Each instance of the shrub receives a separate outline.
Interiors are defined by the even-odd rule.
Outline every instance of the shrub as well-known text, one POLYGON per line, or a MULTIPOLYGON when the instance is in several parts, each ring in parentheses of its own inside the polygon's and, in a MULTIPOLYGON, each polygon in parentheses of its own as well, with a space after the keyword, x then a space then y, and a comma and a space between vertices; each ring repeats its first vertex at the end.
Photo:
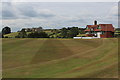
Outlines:
POLYGON ((28 34, 28 38, 49 38, 48 34, 44 32, 36 32, 28 34))

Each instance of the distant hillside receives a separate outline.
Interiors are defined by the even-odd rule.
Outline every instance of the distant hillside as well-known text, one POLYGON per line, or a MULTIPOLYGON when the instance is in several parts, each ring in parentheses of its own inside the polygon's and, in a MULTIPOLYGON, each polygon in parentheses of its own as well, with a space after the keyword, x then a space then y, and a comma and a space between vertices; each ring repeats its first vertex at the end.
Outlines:
POLYGON ((120 28, 116 28, 115 31, 114 36, 116 37, 120 37, 120 28))
POLYGON ((10 37, 15 38, 16 35, 17 37, 18 33, 19 32, 13 32, 9 34, 5 34, 4 37, 10 37))
MULTIPOLYGON (((15 36, 17 36, 19 32, 11 32, 13 33, 5 34, 4 37, 15 38, 15 36)), ((32 32, 27 32, 27 34, 31 33, 32 32)))
MULTIPOLYGON (((77 32, 77 31, 79 32, 75 35, 73 36, 85 36, 85 31, 84 33, 85 28, 80 28, 76 27, 77 29, 78 30, 74 30, 70 31, 72 28, 72 27, 65 28, 66 30, 65 32, 62 27, 62 29, 47 29, 41 30, 46 33, 47 33, 50 38, 63 38, 64 35, 62 34, 65 33, 67 34, 67 37, 66 38, 71 38, 73 37, 68 37, 70 34, 73 34, 77 32), (64 32, 63 33, 63 31, 64 31, 64 32), (71 32, 73 33, 70 33, 71 32), (68 33, 69 33, 69 34, 68 35, 68 33)), ((11 38, 16 38, 14 37, 18 36, 19 32, 13 32, 9 34, 5 34, 4 37, 5 37, 8 38, 6 37, 11 38)), ((32 32, 33 32, 33 33, 37 31, 24 31, 28 34, 32 32)), ((75 28, 75 27, 74 27, 74 28, 75 28)))

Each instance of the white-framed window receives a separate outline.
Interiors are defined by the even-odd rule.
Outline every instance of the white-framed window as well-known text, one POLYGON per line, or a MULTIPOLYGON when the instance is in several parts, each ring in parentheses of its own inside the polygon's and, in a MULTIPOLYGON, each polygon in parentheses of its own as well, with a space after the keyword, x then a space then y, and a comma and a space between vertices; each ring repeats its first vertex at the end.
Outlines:
POLYGON ((101 27, 99 25, 97 29, 101 29, 101 27))
POLYGON ((105 34, 105 31, 101 31, 101 34, 105 34))
POLYGON ((93 28, 89 29, 92 31, 93 31, 93 28))
POLYGON ((102 31, 102 34, 105 34, 105 31, 102 31))
POLYGON ((86 29, 89 29, 87 26, 86 29))
POLYGON ((86 32, 86 34, 91 34, 88 32, 86 32))

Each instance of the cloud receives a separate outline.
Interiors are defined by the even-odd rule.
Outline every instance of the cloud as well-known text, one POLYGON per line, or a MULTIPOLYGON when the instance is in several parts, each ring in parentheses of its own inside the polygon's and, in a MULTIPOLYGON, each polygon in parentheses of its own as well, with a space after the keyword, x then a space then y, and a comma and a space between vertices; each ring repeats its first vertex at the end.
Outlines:
POLYGON ((70 1, 66 0, 1 0, 4 2, 119 2, 119 0, 83 0, 85 1, 81 0, 68 0, 70 1))
POLYGON ((23 19, 36 17, 37 18, 45 18, 54 17, 55 15, 53 12, 48 9, 40 9, 36 6, 34 5, 36 4, 29 5, 31 4, 25 3, 16 3, 4 2, 3 5, 2 11, 2 15, 3 19, 21 19, 22 18, 23 19))
POLYGON ((112 7, 110 11, 110 15, 118 16, 118 6, 113 6, 115 7, 112 7))
POLYGON ((17 17, 12 11, 8 10, 4 10, 3 9, 2 14, 3 19, 16 19, 17 17))
POLYGON ((100 24, 104 23, 108 24, 107 23, 115 24, 113 25, 117 26, 117 9, 116 7, 117 5, 113 3, 41 3, 43 2, 39 3, 33 2, 32 3, 20 2, 15 2, 9 3, 11 2, 5 3, 7 2, 3 3, 3 11, 2 9, 3 15, 3 24, 6 25, 11 26, 13 30, 14 31, 23 27, 37 27, 41 26, 44 28, 59 28, 71 26, 85 27, 87 25, 92 25, 94 20, 97 20, 100 24))
POLYGON ((48 9, 38 9, 36 10, 37 12, 39 17, 43 17, 47 18, 48 17, 53 17, 57 15, 52 11, 48 9))
POLYGON ((14 7, 13 7, 11 3, 7 2, 4 2, 2 5, 2 19, 14 19, 18 16, 16 16, 16 11, 14 7))

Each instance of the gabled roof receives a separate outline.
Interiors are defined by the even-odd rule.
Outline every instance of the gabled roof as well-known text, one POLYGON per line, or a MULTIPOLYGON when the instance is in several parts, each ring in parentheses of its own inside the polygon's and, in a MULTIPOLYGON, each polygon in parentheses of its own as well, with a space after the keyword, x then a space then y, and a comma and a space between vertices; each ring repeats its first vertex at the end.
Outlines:
POLYGON ((100 28, 101 26, 102 31, 110 31, 114 32, 114 28, 112 24, 99 24, 100 28))
POLYGON ((91 31, 92 28, 94 32, 95 31, 109 31, 114 32, 114 28, 112 24, 101 24, 97 25, 87 25, 87 28, 89 28, 84 31, 91 31), (100 26, 100 29, 97 28, 100 26))
POLYGON ((88 29, 89 28, 93 27, 91 28, 95 27, 98 27, 100 25, 87 25, 88 29))

